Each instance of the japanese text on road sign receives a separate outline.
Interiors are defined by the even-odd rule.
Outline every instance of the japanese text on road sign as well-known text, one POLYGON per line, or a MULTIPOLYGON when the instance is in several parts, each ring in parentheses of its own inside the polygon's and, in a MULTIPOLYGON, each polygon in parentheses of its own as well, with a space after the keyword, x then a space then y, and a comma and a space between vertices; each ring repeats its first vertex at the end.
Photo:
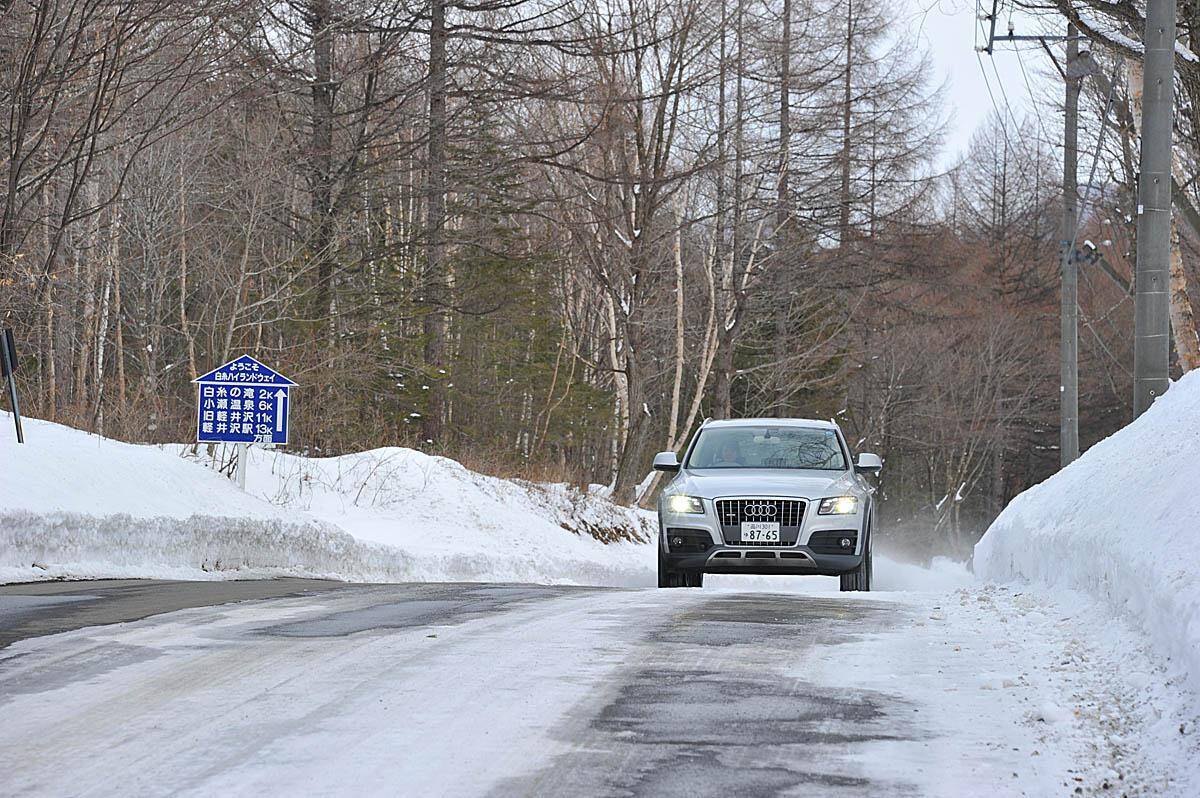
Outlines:
POLYGON ((263 443, 286 444, 288 440, 288 415, 290 407, 290 390, 296 383, 269 368, 247 354, 195 379, 198 390, 197 421, 197 440, 201 442, 263 443))

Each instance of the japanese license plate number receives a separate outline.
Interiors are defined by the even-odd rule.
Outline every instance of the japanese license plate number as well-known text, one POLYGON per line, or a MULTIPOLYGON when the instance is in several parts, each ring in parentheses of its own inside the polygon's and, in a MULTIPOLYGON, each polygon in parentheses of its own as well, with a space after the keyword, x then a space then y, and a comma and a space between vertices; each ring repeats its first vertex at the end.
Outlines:
POLYGON ((742 522, 740 529, 740 538, 743 543, 780 543, 780 524, 776 522, 767 522, 755 521, 753 522, 742 522))

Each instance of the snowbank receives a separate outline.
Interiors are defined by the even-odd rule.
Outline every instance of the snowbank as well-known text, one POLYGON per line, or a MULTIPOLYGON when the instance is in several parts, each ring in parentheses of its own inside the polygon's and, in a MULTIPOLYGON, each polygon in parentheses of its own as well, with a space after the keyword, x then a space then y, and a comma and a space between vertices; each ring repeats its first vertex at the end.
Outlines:
POLYGON ((23 419, 27 443, 21 446, 13 441, 11 414, 0 411, 0 513, 18 510, 99 515, 121 513, 143 519, 167 517, 185 518, 194 514, 264 519, 285 519, 287 515, 264 501, 240 491, 219 473, 202 469, 154 446, 129 444, 96 436, 63 425, 34 419, 23 419))
POLYGON ((1173 669, 1181 669, 1194 688, 1200 689, 1200 410, 1200 373, 1193 372, 1172 386, 1145 414, 1121 431, 1091 448, 1076 462, 1049 479, 1017 496, 995 521, 975 548, 975 573, 989 580, 1025 580, 1053 589, 1063 588, 1085 592, 1146 630, 1157 650, 1170 658, 1173 669))
POLYGON ((365 581, 471 580, 649 586, 655 580, 650 516, 566 486, 512 482, 478 475, 453 461, 403 449, 387 449, 321 460, 254 450, 245 493, 184 447, 136 445, 100 438, 57 424, 29 419, 24 447, 4 439, 0 477, 0 581, 69 577, 232 578, 279 575, 299 575, 365 581))
POLYGON ((123 513, 99 515, 63 512, 36 513, 20 510, 0 511, 0 582, 61 578, 121 578, 216 579, 291 576, 369 581, 403 581, 415 578, 414 563, 403 551, 361 542, 334 527, 313 520, 289 521, 276 518, 228 517, 209 515, 141 517, 123 513))
MULTIPOLYGON (((498 479, 473 472, 455 461, 403 448, 386 448, 331 458, 307 458, 279 451, 251 450, 245 493, 211 467, 205 450, 182 445, 156 446, 125 444, 48 422, 29 419, 25 447, 0 438, 4 468, 0 475, 0 582, 52 578, 150 578, 215 579, 291 575, 365 581, 482 581, 633 586, 656 585, 655 519, 652 513, 613 504, 598 485, 583 491, 572 486, 498 479)), ((947 590, 971 580, 962 565, 939 560, 931 570, 875 556, 877 591, 947 590)), ((837 591, 837 579, 818 577, 711 577, 715 588, 792 592, 837 591)))
MULTIPOLYGON (((3 439, 3 470, 0 474, 0 581, 52 578, 113 577, 206 578, 288 575, 397 579, 411 574, 411 561, 401 552, 361 542, 336 527, 307 515, 292 513, 241 491, 221 475, 157 447, 134 445, 93 436, 65 426, 29 418, 25 423, 27 444, 22 446, 3 439)), ((0 414, 0 426, 12 423, 9 414, 0 414)))
POLYGON ((412 578, 433 581, 452 580, 563 583, 630 586, 654 584, 656 563, 650 543, 655 526, 652 514, 616 505, 604 498, 567 486, 500 479, 473 472, 455 461, 403 448, 392 447, 330 458, 308 458, 281 452, 252 450, 246 490, 292 515, 306 515, 350 532, 358 540, 400 550, 410 559, 412 578))

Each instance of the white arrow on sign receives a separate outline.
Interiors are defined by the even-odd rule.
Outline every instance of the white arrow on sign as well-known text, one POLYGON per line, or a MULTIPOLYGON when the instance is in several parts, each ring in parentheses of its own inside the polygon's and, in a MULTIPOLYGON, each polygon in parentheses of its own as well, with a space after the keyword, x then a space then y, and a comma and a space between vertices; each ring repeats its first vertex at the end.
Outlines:
POLYGON ((276 423, 275 432, 282 432, 284 420, 284 404, 287 394, 281 387, 275 394, 277 401, 275 419, 276 423))

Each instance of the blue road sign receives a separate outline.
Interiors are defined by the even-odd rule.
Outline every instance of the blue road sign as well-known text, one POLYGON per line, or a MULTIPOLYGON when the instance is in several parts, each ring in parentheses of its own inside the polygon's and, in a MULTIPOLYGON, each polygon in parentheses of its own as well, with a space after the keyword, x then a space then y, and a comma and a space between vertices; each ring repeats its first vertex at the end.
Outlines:
POLYGON ((197 420, 197 441, 203 442, 262 443, 286 444, 288 440, 288 415, 290 407, 290 389, 297 384, 247 354, 195 379, 198 389, 197 420))

